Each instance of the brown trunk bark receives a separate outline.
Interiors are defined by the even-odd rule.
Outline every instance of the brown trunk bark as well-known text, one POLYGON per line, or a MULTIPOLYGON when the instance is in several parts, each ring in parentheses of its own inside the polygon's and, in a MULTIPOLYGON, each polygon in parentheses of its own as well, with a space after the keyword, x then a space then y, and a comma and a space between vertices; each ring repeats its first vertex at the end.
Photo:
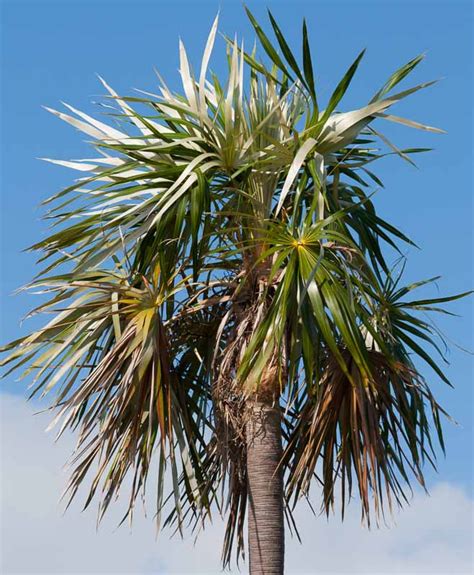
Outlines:
POLYGON ((249 570, 251 575, 282 575, 284 571, 284 528, 283 505, 283 478, 278 466, 282 453, 281 426, 281 414, 277 401, 275 406, 272 401, 260 398, 256 401, 249 401, 249 419, 246 427, 247 445, 248 500, 249 504, 248 525, 249 570))

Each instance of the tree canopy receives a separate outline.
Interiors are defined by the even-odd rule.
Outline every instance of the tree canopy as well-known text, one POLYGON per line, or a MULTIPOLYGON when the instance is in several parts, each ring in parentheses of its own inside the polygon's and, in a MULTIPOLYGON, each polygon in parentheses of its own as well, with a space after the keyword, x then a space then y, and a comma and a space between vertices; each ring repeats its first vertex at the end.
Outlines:
POLYGON ((38 253, 42 269, 27 288, 47 296, 33 312, 54 315, 43 327, 5 346, 3 363, 31 378, 32 396, 56 391, 52 404, 60 436, 68 427, 79 432, 73 470, 67 489, 70 499, 91 474, 87 507, 97 493, 102 517, 130 472, 132 479, 127 517, 131 519, 137 498, 145 488, 154 456, 158 466, 156 502, 157 520, 177 527, 198 526, 216 509, 228 517, 223 558, 229 564, 234 543, 241 553, 247 500, 243 428, 245 398, 260 388, 266 367, 275 366, 280 380, 286 513, 291 528, 294 503, 308 495, 313 479, 322 486, 322 506, 329 514, 340 486, 342 514, 353 491, 358 491, 365 519, 384 510, 407 500, 406 489, 413 477, 423 485, 422 462, 435 463, 435 439, 443 446, 440 408, 413 357, 423 360, 437 378, 449 383, 434 352, 443 357, 436 330, 422 313, 443 310, 439 305, 466 294, 425 300, 411 294, 427 281, 403 285, 403 263, 394 268, 393 257, 412 241, 377 213, 372 191, 383 186, 371 165, 390 154, 412 164, 414 155, 427 149, 395 147, 374 125, 393 122, 435 133, 441 130, 390 114, 392 106, 434 82, 396 90, 424 57, 419 55, 391 74, 370 100, 356 110, 342 111, 342 100, 364 56, 360 52, 324 104, 319 99, 307 28, 303 22, 301 54, 292 51, 273 15, 269 15, 273 41, 248 11, 263 57, 225 36, 228 71, 224 81, 208 70, 219 19, 213 23, 197 75, 193 71, 182 43, 179 48, 182 92, 174 92, 160 79, 159 93, 120 97, 105 81, 107 124, 67 105, 68 112, 49 111, 88 136, 96 156, 85 160, 47 160, 82 173, 80 179, 45 201, 52 232, 30 248, 38 253))

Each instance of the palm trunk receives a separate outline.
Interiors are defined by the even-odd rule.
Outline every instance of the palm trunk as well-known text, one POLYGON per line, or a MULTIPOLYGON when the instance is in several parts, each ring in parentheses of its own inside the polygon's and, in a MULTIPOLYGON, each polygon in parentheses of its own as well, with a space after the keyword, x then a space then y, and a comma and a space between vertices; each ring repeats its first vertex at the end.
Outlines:
POLYGON ((278 467, 282 455, 281 422, 280 408, 271 401, 256 400, 249 405, 249 419, 246 427, 247 443, 247 465, 249 510, 248 521, 248 542, 250 566, 250 575, 282 575, 284 571, 284 528, 283 505, 283 479, 278 467))

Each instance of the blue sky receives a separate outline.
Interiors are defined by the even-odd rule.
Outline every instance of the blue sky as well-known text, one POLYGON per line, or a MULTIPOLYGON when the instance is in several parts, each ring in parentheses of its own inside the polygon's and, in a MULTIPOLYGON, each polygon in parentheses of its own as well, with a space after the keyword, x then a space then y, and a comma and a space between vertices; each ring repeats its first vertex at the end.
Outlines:
MULTIPOLYGON (((198 63, 213 19, 220 6, 220 30, 232 36, 236 32, 250 46, 254 39, 240 1, 65 1, 61 2, 2 0, 2 181, 1 272, 2 342, 20 336, 28 325, 19 328, 19 320, 35 302, 31 296, 10 297, 14 289, 30 280, 34 273, 34 255, 20 252, 46 231, 37 206, 41 200, 69 184, 74 175, 65 169, 38 161, 38 156, 67 159, 91 156, 81 135, 46 112, 41 105, 59 107, 61 99, 93 115, 101 112, 96 103, 104 92, 94 73, 100 73, 120 94, 130 94, 133 88, 155 91, 155 66, 171 86, 178 88, 178 37, 182 37, 192 61, 198 63)), ((425 62, 416 70, 409 84, 440 78, 439 84, 406 100, 393 112, 444 129, 449 133, 441 136, 395 126, 384 130, 399 147, 434 147, 434 151, 417 159, 418 170, 396 158, 381 162, 377 170, 387 188, 377 193, 376 201, 382 215, 403 229, 422 249, 408 251, 407 280, 414 280, 441 275, 438 285, 424 289, 427 297, 464 291, 473 287, 472 226, 472 2, 401 1, 259 2, 251 0, 247 3, 259 20, 264 20, 266 6, 270 7, 293 46, 299 46, 302 16, 307 18, 319 91, 323 102, 357 53, 365 46, 367 55, 342 106, 347 109, 362 106, 392 71, 420 52, 428 53, 425 62)), ((470 490, 472 479, 472 358, 452 345, 447 372, 456 387, 452 391, 430 375, 434 392, 460 425, 446 424, 447 459, 440 458, 439 477, 427 473, 432 484, 440 479, 460 488, 470 490)), ((465 300, 452 304, 450 309, 463 318, 438 317, 436 322, 449 339, 472 350, 472 301, 465 300)), ((26 388, 10 379, 4 383, 2 393, 22 395, 26 388)), ((218 58, 213 68, 218 72, 223 64, 218 58)))

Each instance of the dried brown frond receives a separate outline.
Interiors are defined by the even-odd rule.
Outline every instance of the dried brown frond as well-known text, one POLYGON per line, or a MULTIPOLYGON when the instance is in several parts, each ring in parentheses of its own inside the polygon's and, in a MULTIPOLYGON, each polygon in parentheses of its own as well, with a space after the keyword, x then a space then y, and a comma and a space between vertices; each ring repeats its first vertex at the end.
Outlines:
POLYGON ((342 352, 353 381, 345 374, 338 360, 331 355, 325 365, 319 383, 298 416, 296 424, 288 440, 284 460, 289 469, 288 496, 296 499, 309 493, 310 485, 318 466, 323 486, 323 508, 327 514, 334 507, 336 484, 340 480, 342 512, 344 516, 345 505, 352 495, 354 482, 359 493, 362 506, 362 517, 370 525, 372 498, 376 518, 383 514, 386 503, 391 512, 393 503, 400 505, 407 500, 401 480, 409 487, 409 472, 424 487, 421 465, 426 458, 434 465, 425 406, 431 408, 434 421, 439 421, 440 408, 421 377, 412 366, 400 361, 391 361, 380 352, 369 351, 371 377, 363 377, 355 363, 347 352, 342 352))

